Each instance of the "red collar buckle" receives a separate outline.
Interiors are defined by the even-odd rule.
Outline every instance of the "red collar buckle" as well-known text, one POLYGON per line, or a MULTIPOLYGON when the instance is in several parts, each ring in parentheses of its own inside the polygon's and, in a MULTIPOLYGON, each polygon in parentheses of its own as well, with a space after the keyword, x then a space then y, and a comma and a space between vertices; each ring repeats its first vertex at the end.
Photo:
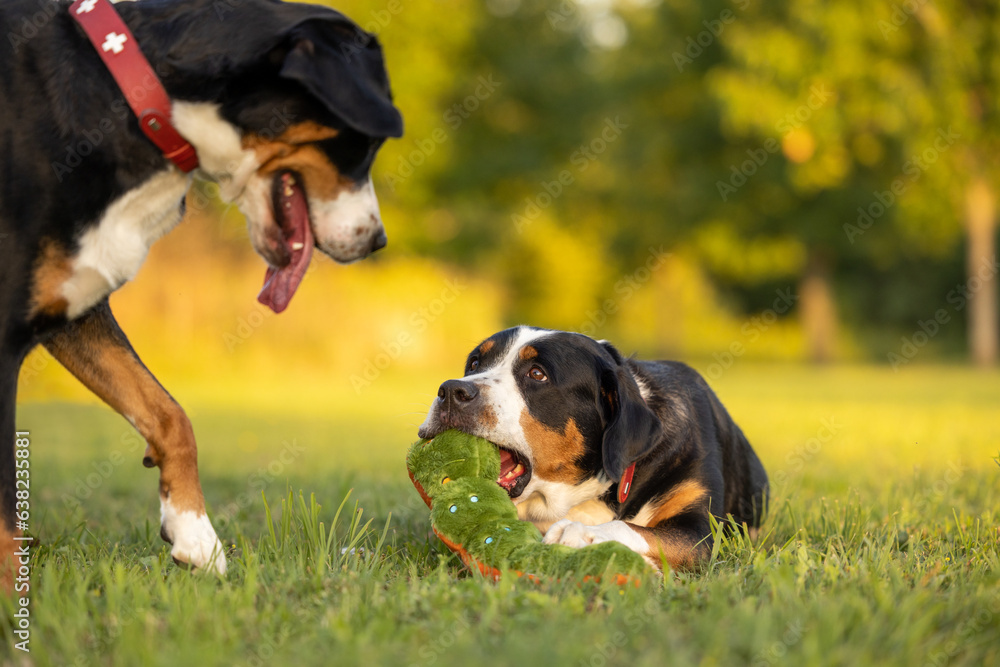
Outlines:
POLYGON ((114 78, 137 119, 144 134, 183 172, 190 172, 198 166, 198 158, 195 149, 177 131, 171 122, 171 100, 150 64, 140 49, 135 38, 109 0, 76 0, 69 8, 70 15, 82 28, 103 62, 114 78))
POLYGON ((624 503, 630 492, 636 464, 634 462, 626 468, 619 483, 618 490, 618 500, 619 504, 624 503))

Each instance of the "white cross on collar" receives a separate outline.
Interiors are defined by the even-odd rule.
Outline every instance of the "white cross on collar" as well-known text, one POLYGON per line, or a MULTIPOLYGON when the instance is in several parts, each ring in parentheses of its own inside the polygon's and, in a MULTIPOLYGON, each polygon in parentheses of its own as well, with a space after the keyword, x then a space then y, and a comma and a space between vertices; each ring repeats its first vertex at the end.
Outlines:
POLYGON ((94 9, 98 1, 99 0, 86 0, 81 3, 76 12, 77 15, 89 13, 94 9))
POLYGON ((121 53, 124 49, 123 45, 128 40, 128 36, 112 32, 106 35, 106 40, 102 45, 102 50, 106 52, 111 51, 115 54, 121 53))

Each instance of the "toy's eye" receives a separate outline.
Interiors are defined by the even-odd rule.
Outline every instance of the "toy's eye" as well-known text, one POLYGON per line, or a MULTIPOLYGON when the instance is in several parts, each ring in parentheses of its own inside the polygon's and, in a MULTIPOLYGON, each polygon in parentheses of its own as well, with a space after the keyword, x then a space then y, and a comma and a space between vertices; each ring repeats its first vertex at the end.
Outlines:
POLYGON ((531 379, 541 382, 547 381, 548 379, 546 374, 540 367, 536 366, 532 366, 529 370, 527 374, 531 379))

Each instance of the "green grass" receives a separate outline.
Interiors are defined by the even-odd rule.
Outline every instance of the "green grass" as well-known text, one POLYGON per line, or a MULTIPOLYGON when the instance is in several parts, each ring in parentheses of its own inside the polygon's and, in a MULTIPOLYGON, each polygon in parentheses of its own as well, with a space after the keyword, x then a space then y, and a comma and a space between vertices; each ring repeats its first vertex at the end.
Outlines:
MULTIPOLYGON (((225 581, 175 568, 159 536, 156 473, 140 467, 142 447, 123 420, 97 405, 22 404, 17 424, 32 433, 32 531, 41 541, 33 556, 30 665, 328 665, 332 664, 721 665, 899 664, 924 666, 1000 664, 1000 466, 1000 375, 946 367, 911 368, 901 373, 862 367, 824 369, 749 365, 732 369, 714 385, 776 481, 769 518, 759 541, 725 540, 704 572, 652 579, 635 589, 560 581, 490 583, 469 574, 429 532, 428 513, 405 477, 404 456, 420 417, 391 407, 413 409, 427 396, 426 377, 372 391, 367 407, 344 414, 321 410, 235 410, 229 401, 181 401, 192 411, 201 449, 203 485, 219 533, 233 548, 225 581), (340 555, 349 546, 364 548, 362 556, 340 555)), ((4 624, 4 655, 20 660, 4 624)))

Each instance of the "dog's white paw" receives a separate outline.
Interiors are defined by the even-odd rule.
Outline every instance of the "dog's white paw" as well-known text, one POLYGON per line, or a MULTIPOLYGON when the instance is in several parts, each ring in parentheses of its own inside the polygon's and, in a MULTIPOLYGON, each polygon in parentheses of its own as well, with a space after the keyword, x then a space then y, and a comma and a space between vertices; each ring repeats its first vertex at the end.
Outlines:
POLYGON ((615 541, 621 543, 640 554, 644 554, 649 550, 649 546, 645 539, 623 521, 616 520, 594 526, 585 525, 580 522, 564 519, 553 524, 546 533, 542 541, 547 544, 560 544, 576 548, 609 541, 615 541))
POLYGON ((226 574, 226 562, 223 545, 217 536, 206 514, 198 514, 193 511, 185 511, 177 512, 168 500, 161 499, 161 534, 165 540, 172 544, 171 555, 176 563, 215 572, 220 575, 226 574))

